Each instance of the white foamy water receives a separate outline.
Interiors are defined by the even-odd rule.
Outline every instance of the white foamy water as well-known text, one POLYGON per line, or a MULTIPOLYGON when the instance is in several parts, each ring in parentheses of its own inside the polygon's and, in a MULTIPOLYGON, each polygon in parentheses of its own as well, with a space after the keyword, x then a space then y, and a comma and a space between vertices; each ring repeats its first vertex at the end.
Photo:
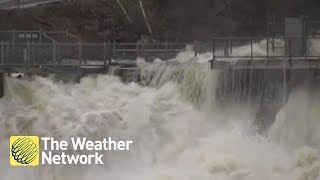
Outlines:
MULTIPOLYGON (((207 61, 211 54, 204 54, 190 62, 167 65, 161 62, 153 65, 147 64, 141 65, 145 77, 150 83, 150 87, 142 87, 135 83, 123 84, 118 78, 107 75, 91 76, 83 78, 79 84, 65 84, 56 82, 50 78, 36 77, 30 80, 6 79, 6 97, 0 100, 0 180, 99 180, 106 179, 129 180, 281 180, 319 180, 320 161, 318 149, 319 145, 319 114, 316 96, 309 97, 308 92, 303 89, 292 93, 287 104, 280 111, 274 124, 266 137, 262 137, 250 130, 256 113, 254 108, 247 104, 235 104, 225 107, 218 106, 215 101, 215 93, 219 72, 210 70, 207 61), (110 136, 116 139, 127 139, 134 140, 133 149, 129 152, 106 152, 104 158, 105 166, 42 166, 31 168, 22 168, 10 167, 8 142, 10 135, 28 135, 53 136, 61 140, 74 136, 83 136, 93 139, 97 139, 110 136)), ((260 48, 258 43, 255 47, 260 48)))

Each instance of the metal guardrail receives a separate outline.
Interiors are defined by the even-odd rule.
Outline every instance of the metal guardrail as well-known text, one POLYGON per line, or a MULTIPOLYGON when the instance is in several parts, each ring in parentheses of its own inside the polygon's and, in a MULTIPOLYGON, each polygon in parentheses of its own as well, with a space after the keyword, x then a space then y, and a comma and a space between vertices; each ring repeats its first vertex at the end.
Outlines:
POLYGON ((81 41, 77 37, 71 34, 67 31, 20 31, 12 30, 10 31, 0 31, 0 41, 2 41, 14 43, 25 43, 29 42, 38 43, 53 43, 57 42, 66 43, 78 43, 81 41))
POLYGON ((318 43, 320 46, 320 36, 316 37, 298 37, 290 38, 280 37, 278 38, 262 37, 224 38, 213 38, 213 59, 229 59, 233 58, 238 59, 248 59, 252 60, 267 59, 285 59, 283 58, 290 59, 298 58, 301 59, 320 59, 320 50, 315 47, 318 43))
POLYGON ((92 44, 59 43, 14 43, 1 41, 0 44, 0 67, 16 67, 53 66, 67 66, 82 67, 99 66, 101 67, 109 65, 115 62, 125 60, 132 63, 139 57, 148 57, 153 56, 158 57, 158 54, 166 55, 175 54, 186 49, 186 43, 146 43, 142 44, 138 43, 114 43, 92 44))

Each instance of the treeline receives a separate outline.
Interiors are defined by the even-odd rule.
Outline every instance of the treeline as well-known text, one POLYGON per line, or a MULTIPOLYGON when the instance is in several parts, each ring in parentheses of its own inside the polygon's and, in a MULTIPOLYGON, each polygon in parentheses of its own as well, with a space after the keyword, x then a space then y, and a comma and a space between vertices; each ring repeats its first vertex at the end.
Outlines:
POLYGON ((143 35, 150 36, 154 39, 187 41, 194 40, 204 40, 214 36, 237 36, 260 35, 264 33, 266 28, 266 22, 273 19, 281 19, 288 16, 296 16, 305 15, 317 19, 320 14, 317 8, 320 7, 320 0, 213 0, 141 0, 143 8, 152 32, 151 34, 141 8, 140 0, 78 0, 72 3, 54 4, 43 7, 37 7, 29 9, 0 12, 0 29, 41 29, 45 30, 60 29, 67 29, 88 41, 136 41, 143 35))

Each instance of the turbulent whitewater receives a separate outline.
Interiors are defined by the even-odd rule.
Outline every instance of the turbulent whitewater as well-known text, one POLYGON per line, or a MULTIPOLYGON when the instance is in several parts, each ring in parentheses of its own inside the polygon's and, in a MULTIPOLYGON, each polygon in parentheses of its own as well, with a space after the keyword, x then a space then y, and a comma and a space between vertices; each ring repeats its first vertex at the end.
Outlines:
MULTIPOLYGON (((78 84, 58 82, 53 78, 36 77, 20 80, 12 78, 6 78, 6 96, 0 100, 0 174, 1 180, 100 180, 105 179, 130 180, 288 180, 319 180, 320 162, 318 149, 320 145, 319 95, 315 92, 311 93, 306 88, 302 87, 291 93, 287 102, 278 113, 275 121, 265 135, 261 135, 254 130, 253 125, 255 119, 256 105, 248 103, 230 103, 222 106, 216 99, 219 72, 210 70, 207 61, 210 57, 210 52, 184 62, 177 61, 169 63, 160 62, 153 64, 144 63, 140 65, 145 86, 134 83, 124 84, 116 77, 109 75, 88 76, 84 78, 78 84), (107 152, 104 157, 105 166, 41 166, 33 168, 15 168, 9 166, 9 139, 10 135, 27 135, 52 136, 61 140, 79 136, 94 139, 109 137, 134 141, 133 149, 128 152, 107 152)), ((245 52, 247 47, 241 47, 240 52, 245 52)), ((259 49, 261 43, 254 46, 259 49)))

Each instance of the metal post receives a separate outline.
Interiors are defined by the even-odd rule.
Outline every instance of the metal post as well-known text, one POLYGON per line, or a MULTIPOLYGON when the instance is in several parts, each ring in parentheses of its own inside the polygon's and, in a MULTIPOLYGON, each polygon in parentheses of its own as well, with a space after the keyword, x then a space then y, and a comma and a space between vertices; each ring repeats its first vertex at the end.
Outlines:
POLYGON ((57 63, 56 50, 56 42, 53 42, 52 47, 53 45, 53 51, 52 49, 53 57, 53 61, 56 65, 57 63))
POLYGON ((23 50, 23 60, 22 65, 26 64, 27 60, 27 48, 24 47, 23 50))
POLYGON ((270 23, 267 23, 267 37, 270 37, 270 23))
POLYGON ((230 55, 230 39, 228 39, 227 42, 227 53, 229 57, 230 55))
POLYGON ((251 51, 251 61, 250 65, 251 63, 250 70, 249 85, 248 100, 248 104, 251 105, 252 98, 252 94, 253 80, 253 71, 254 67, 253 62, 253 40, 251 37, 250 41, 251 51))
POLYGON ((213 59, 215 59, 215 50, 216 52, 215 47, 215 39, 212 40, 213 47, 212 51, 213 49, 213 59))
POLYGON ((253 61, 253 39, 249 40, 251 41, 251 61, 253 61))
POLYGON ((275 50, 275 40, 276 39, 272 38, 272 47, 273 53, 275 50))
POLYGON ((307 60, 308 52, 307 47, 307 43, 308 39, 309 38, 305 37, 305 41, 304 42, 305 46, 305 50, 304 57, 305 55, 305 60, 307 60))
POLYGON ((39 33, 39 43, 42 43, 43 39, 42 41, 42 30, 40 30, 39 33))
POLYGON ((0 98, 1 98, 5 95, 4 92, 4 80, 5 82, 4 78, 4 74, 2 73, 0 73, 0 98))
POLYGON ((110 66, 112 63, 113 54, 111 53, 113 53, 112 50, 112 46, 110 41, 109 41, 107 46, 108 48, 108 65, 110 66))
POLYGON ((69 38, 69 33, 67 29, 66 31, 66 39, 68 42, 69 38))
POLYGON ((106 44, 104 41, 103 46, 103 56, 104 62, 104 66, 106 66, 107 58, 106 52, 107 54, 106 49, 106 44))
POLYGON ((3 66, 4 62, 4 43, 2 40, 1 45, 1 63, 3 66))
POLYGON ((11 50, 12 53, 16 52, 15 49, 15 30, 13 30, 12 33, 12 52, 11 50))
POLYGON ((231 71, 232 71, 231 76, 232 81, 231 82, 231 97, 233 102, 231 102, 235 104, 236 103, 236 99, 234 98, 236 98, 235 93, 236 92, 235 87, 235 73, 236 69, 232 68, 231 71))
POLYGON ((286 103, 287 89, 287 73, 286 60, 283 60, 283 99, 284 103, 283 101, 284 105, 286 103))
POLYGON ((116 59, 116 44, 114 43, 112 43, 112 55, 113 59, 116 59))
POLYGON ((210 68, 213 69, 214 68, 215 56, 215 39, 212 40, 212 46, 213 44, 212 48, 212 52, 213 56, 211 61, 210 62, 210 68))
POLYGON ((251 60, 250 72, 249 77, 250 75, 249 80, 249 84, 248 89, 249 87, 248 91, 249 89, 248 96, 248 104, 251 105, 252 95, 253 81, 253 70, 254 68, 253 63, 251 60))
POLYGON ((58 66, 59 65, 60 65, 62 58, 61 57, 61 53, 62 45, 58 43, 59 44, 56 44, 57 59, 58 66))
POLYGON ((307 45, 306 41, 307 33, 306 24, 306 20, 305 18, 307 17, 302 16, 302 39, 301 37, 303 49, 304 53, 306 53, 306 49, 307 49, 306 45, 307 45))
POLYGON ((224 56, 228 57, 228 40, 226 40, 224 44, 224 56))
POLYGON ((30 54, 31 56, 30 49, 30 43, 28 40, 27 45, 27 63, 26 63, 28 67, 30 60, 30 54))
POLYGON ((12 44, 14 44, 15 40, 15 30, 13 30, 12 33, 12 44))
POLYGON ((233 44, 232 39, 230 39, 230 54, 234 53, 233 52, 233 46, 232 48, 233 44))
POLYGON ((144 55, 144 44, 143 39, 141 44, 142 48, 142 58, 144 55))
POLYGON ((290 63, 292 59, 292 40, 290 37, 289 42, 289 51, 290 63))
POLYGON ((165 44, 166 51, 166 55, 167 57, 165 58, 169 58, 169 54, 168 41, 166 41, 165 44))
POLYGON ((78 53, 79 65, 78 66, 79 70, 81 70, 82 62, 82 45, 83 44, 79 43, 78 53))
POLYGON ((29 53, 30 54, 29 57, 29 61, 28 65, 30 66, 35 63, 33 63, 34 61, 34 59, 36 55, 34 54, 35 52, 35 45, 32 41, 31 43, 29 53))
POLYGON ((290 52, 290 59, 291 59, 293 55, 292 52, 292 43, 293 45, 292 39, 289 40, 290 50, 289 48, 290 52))
POLYGON ((268 46, 266 48, 268 49, 266 50, 267 52, 267 58, 269 58, 269 38, 267 38, 266 46, 268 46))
MULTIPOLYGON (((42 39, 42 32, 40 32, 40 37, 41 37, 39 41, 41 42, 37 45, 36 44, 37 48, 36 50, 37 52, 39 51, 43 51, 42 48, 43 50, 42 39)), ((38 53, 38 57, 36 57, 34 58, 32 63, 33 65, 39 62, 39 60, 42 60, 40 56, 39 58, 39 53, 38 53)))
POLYGON ((140 50, 139 45, 139 41, 137 41, 136 45, 136 49, 137 59, 139 56, 139 48, 140 50))

